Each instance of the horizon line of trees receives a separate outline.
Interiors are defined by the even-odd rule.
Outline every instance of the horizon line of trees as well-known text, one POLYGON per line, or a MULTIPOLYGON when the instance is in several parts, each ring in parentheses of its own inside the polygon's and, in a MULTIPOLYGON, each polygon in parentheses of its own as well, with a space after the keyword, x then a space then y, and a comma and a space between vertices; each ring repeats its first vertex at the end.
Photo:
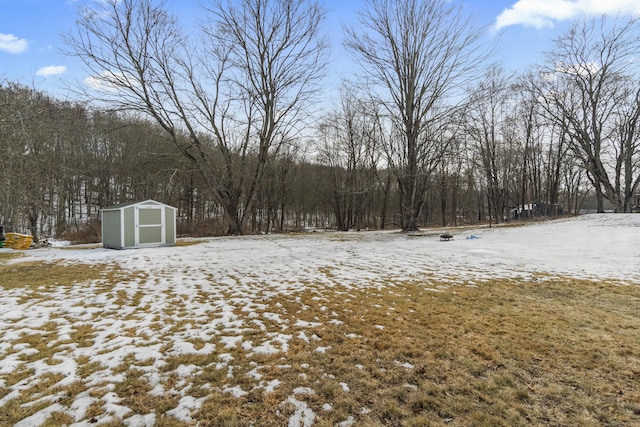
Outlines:
POLYGON ((440 0, 368 0, 361 14, 361 26, 346 31, 345 45, 362 64, 362 73, 344 84, 333 110, 314 118, 310 109, 319 93, 327 58, 327 41, 322 35, 323 9, 313 0, 213 0, 205 6, 201 40, 192 43, 160 0, 107 0, 82 13, 76 31, 65 38, 72 54, 84 61, 101 91, 90 94, 103 107, 58 100, 14 82, 0 81, 0 222, 29 229, 32 234, 63 234, 97 218, 100 208, 126 201, 152 198, 177 207, 182 233, 232 234, 287 231, 313 227, 352 229, 397 227, 406 232, 427 225, 448 225, 577 212, 591 192, 600 213, 608 203, 617 212, 631 212, 640 181, 640 81, 635 64, 640 48, 639 20, 604 16, 581 20, 559 39, 544 63, 514 76, 495 66, 487 66, 492 50, 482 43, 482 29, 475 27, 455 4, 440 0))
MULTIPOLYGON (((86 105, 53 99, 45 94, 14 83, 2 82, 0 86, 0 136, 3 142, 0 157, 0 222, 7 231, 28 232, 34 236, 61 236, 82 230, 99 218, 99 209, 132 200, 154 199, 177 207, 180 234, 228 234, 224 207, 219 205, 201 176, 183 156, 155 123, 130 114, 91 109, 86 105)), ((376 125, 354 99, 344 96, 344 109, 327 115, 318 127, 318 138, 308 142, 308 150, 284 151, 270 164, 258 186, 255 208, 244 232, 259 233, 298 231, 307 228, 333 228, 339 230, 401 228, 400 195, 391 170, 382 163, 381 153, 373 144, 371 133, 376 125)), ((488 221, 501 222, 504 216, 514 217, 506 208, 497 218, 490 208, 489 192, 473 144, 460 139, 428 182, 429 196, 418 220, 419 225, 459 225, 488 221)), ((537 178, 543 186, 527 188, 526 204, 538 203, 538 210, 518 211, 522 218, 558 214, 557 205, 577 214, 587 194, 586 181, 578 169, 561 169, 554 205, 547 201, 549 170, 545 157, 551 154, 540 146, 535 157, 537 178)), ((512 177, 504 176, 505 182, 514 181, 504 192, 504 207, 522 207, 518 175, 514 171, 512 177)), ((255 162, 252 155, 246 161, 255 162)))

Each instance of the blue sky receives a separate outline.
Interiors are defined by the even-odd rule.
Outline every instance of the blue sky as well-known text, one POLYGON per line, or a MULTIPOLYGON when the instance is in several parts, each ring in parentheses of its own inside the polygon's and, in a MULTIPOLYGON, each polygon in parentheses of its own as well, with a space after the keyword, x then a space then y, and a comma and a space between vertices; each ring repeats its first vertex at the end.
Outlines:
MULTIPOLYGON (((0 78, 24 84, 62 98, 70 97, 69 85, 80 84, 87 76, 78 60, 64 55, 61 34, 68 32, 74 28, 79 6, 100 0, 0 0, 0 78)), ((488 26, 487 37, 497 39, 496 61, 503 64, 508 70, 521 70, 543 59, 543 52, 551 48, 553 39, 577 18, 590 13, 622 13, 640 15, 640 1, 636 0, 448 0, 462 5, 465 10, 473 16, 478 24, 488 26)), ((364 4, 364 0, 327 0, 322 2, 328 11, 327 20, 327 30, 332 37, 334 65, 329 72, 344 73, 348 58, 341 50, 342 26, 356 23, 356 11, 364 4)), ((166 0, 168 4, 185 24, 193 26, 199 12, 199 0, 166 0)))

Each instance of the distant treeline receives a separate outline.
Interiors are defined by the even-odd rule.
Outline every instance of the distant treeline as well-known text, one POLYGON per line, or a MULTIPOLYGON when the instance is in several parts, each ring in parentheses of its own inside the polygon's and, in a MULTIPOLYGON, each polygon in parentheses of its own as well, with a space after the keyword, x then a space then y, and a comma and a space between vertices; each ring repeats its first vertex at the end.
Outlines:
POLYGON ((0 82, 0 223, 39 235, 95 231, 100 208, 127 201, 152 198, 177 207, 181 234, 230 234, 282 232, 317 227, 343 230, 396 227, 408 233, 426 225, 453 225, 578 212, 590 192, 600 213, 608 203, 615 212, 638 211, 640 178, 640 73, 637 64, 640 47, 640 18, 597 16, 579 20, 557 40, 542 63, 513 75, 494 65, 485 29, 475 26, 455 3, 438 0, 365 1, 358 24, 344 30, 344 45, 361 66, 341 87, 339 99, 321 99, 328 84, 325 77, 329 54, 322 3, 312 0, 247 0, 237 3, 214 2, 202 11, 204 19, 188 33, 162 1, 155 0, 108 0, 91 3, 76 22, 78 28, 64 39, 71 55, 82 61, 91 77, 82 98, 92 104, 61 101, 12 82, 0 82))
MULTIPOLYGON (((156 124, 133 115, 92 109, 83 104, 57 100, 18 84, 4 82, 0 87, 0 222, 6 230, 27 231, 36 236, 63 235, 93 229, 101 208, 132 200, 154 199, 177 207, 180 234, 202 235, 224 234, 228 231, 225 213, 198 172, 156 124)), ((344 230, 400 227, 398 188, 392 173, 375 150, 364 156, 364 139, 340 140, 344 117, 333 115, 324 120, 317 137, 301 137, 270 162, 258 185, 257 198, 244 233, 264 233, 294 231, 318 227, 344 230)), ((470 147, 459 147, 432 173, 420 219, 420 225, 455 225, 490 220, 488 187, 470 147)), ((495 222, 513 214, 507 209, 520 201, 550 200, 573 211, 584 193, 580 170, 564 166, 558 178, 548 166, 549 151, 541 146, 525 163, 520 150, 511 149, 507 158, 504 152, 496 153, 505 207, 495 222), (521 168, 528 165, 527 173, 521 168)))

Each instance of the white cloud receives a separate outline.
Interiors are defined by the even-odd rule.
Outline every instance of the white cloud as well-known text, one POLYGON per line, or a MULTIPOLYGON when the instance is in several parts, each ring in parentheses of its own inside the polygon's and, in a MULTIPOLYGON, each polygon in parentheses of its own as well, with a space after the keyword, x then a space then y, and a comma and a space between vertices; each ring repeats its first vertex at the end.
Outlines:
POLYGON ((0 51, 3 51, 14 54, 22 53, 28 49, 28 43, 26 39, 21 39, 17 37, 12 34, 6 34, 0 33, 0 51))
POLYGON ((593 75, 599 72, 602 66, 594 62, 587 62, 589 63, 574 64, 556 63, 556 72, 566 74, 577 76, 588 76, 593 75))
POLYGON ((567 20, 581 15, 596 14, 620 14, 640 15, 640 2, 635 0, 519 0, 514 4, 503 11, 496 19, 495 28, 499 29, 513 25, 522 25, 538 28, 553 27, 555 21, 567 20))
POLYGON ((84 79, 84 83, 89 87, 98 91, 117 92, 120 88, 130 86, 138 86, 136 79, 132 76, 117 72, 103 71, 98 75, 90 76, 84 79))
POLYGON ((66 66, 60 66, 53 65, 45 67, 44 67, 36 71, 36 75, 40 76, 47 77, 54 75, 62 74, 67 71, 66 70, 66 66))
POLYGON ((84 84, 93 89, 103 91, 116 91, 117 87, 108 77, 108 73, 104 72, 98 76, 89 76, 84 79, 84 84))

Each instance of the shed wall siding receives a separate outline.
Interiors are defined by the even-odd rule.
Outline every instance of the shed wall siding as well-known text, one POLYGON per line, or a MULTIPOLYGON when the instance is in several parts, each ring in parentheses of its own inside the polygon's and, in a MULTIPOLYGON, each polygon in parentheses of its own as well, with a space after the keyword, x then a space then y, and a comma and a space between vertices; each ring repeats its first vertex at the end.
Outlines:
POLYGON ((165 244, 170 245, 174 245, 176 242, 176 230, 175 228, 176 220, 175 216, 176 210, 170 207, 165 207, 165 244))
POLYGON ((121 236, 121 232, 120 211, 104 211, 102 217, 102 232, 103 246, 107 247, 122 248, 121 236))
POLYGON ((125 247, 136 247, 135 237, 136 233, 135 220, 135 211, 134 206, 129 206, 124 209, 124 231, 125 247))

